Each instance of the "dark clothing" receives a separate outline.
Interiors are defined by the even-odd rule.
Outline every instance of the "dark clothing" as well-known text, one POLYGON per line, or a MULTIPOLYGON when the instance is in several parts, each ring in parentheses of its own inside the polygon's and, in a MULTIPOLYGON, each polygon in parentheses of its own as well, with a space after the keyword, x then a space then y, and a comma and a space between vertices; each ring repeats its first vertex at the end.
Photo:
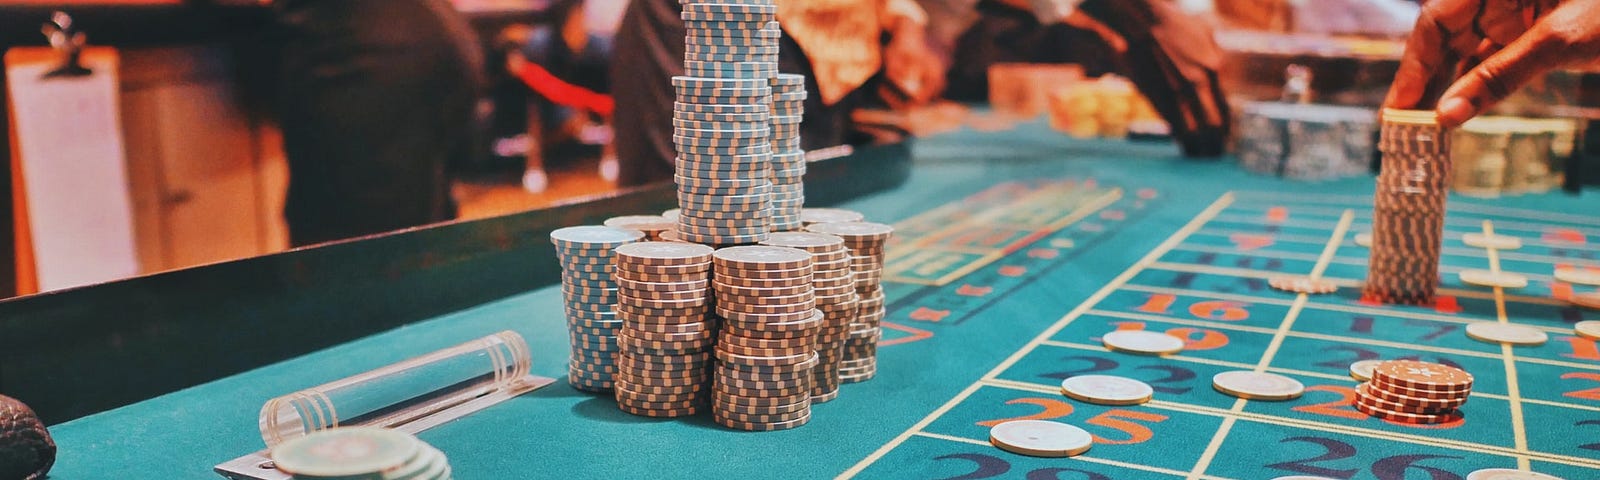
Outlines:
POLYGON ((291 180, 285 210, 292 243, 297 246, 390 231, 455 218, 445 167, 470 155, 484 59, 470 27, 446 0, 288 0, 279 2, 277 10, 284 43, 281 74, 280 115, 291 180))
POLYGON ((1217 77, 1223 55, 1207 27, 1184 14, 1169 2, 1162 0, 1088 0, 1079 5, 1079 10, 1103 23, 1126 40, 1127 50, 1124 56, 1130 79, 1168 123, 1185 156, 1211 157, 1221 155, 1231 127, 1231 113, 1217 77))
MULTIPOLYGON (((619 184, 629 186, 672 180, 676 149, 671 141, 674 92, 670 78, 683 73, 683 63, 685 28, 680 17, 681 7, 678 0, 633 0, 627 9, 616 37, 616 55, 613 60, 611 78, 616 107, 614 120, 615 144, 620 169, 619 184)), ((859 88, 834 105, 823 106, 815 81, 811 76, 812 68, 797 44, 785 34, 780 40, 779 71, 806 75, 808 95, 801 127, 802 147, 810 150, 843 144, 851 131, 850 112, 862 104, 877 86, 873 81, 859 88)))
POLYGON ((980 18, 958 37, 947 79, 946 98, 959 101, 980 102, 988 99, 989 89, 988 71, 990 66, 1000 63, 1076 64, 1082 66, 1088 76, 1095 77, 1108 73, 1120 73, 1115 52, 1094 32, 1059 23, 1048 25, 1041 24, 1033 12, 1016 8, 995 0, 983 0, 975 6, 980 18))

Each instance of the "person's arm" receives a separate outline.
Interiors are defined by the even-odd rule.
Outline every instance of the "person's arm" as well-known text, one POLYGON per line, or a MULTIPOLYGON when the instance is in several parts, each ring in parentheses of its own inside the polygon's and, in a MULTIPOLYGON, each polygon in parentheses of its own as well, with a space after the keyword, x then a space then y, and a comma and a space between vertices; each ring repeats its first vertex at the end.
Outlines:
POLYGON ((884 51, 884 65, 886 77, 915 103, 924 103, 937 97, 944 89, 944 68, 937 56, 933 54, 927 44, 925 33, 928 18, 926 12, 913 0, 880 0, 878 4, 880 21, 884 30, 890 34, 890 40, 884 51))
POLYGON ((1535 78, 1553 69, 1572 66, 1593 67, 1600 54, 1600 0, 1436 0, 1424 6, 1406 46, 1397 74, 1384 105, 1391 108, 1431 108, 1439 79, 1449 80, 1456 73, 1460 58, 1482 58, 1438 97, 1437 108, 1440 124, 1447 127, 1457 126, 1501 101, 1535 78))

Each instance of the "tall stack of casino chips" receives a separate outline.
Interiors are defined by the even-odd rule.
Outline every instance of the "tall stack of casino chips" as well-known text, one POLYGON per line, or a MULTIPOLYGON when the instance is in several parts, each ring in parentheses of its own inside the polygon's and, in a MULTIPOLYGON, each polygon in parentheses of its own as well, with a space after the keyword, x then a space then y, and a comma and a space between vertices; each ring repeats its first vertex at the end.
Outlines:
POLYGON ((884 292, 881 285, 885 258, 886 245, 894 230, 890 225, 867 222, 842 222, 838 223, 819 223, 806 226, 807 231, 834 235, 842 238, 850 251, 854 280, 854 287, 859 298, 856 314, 843 348, 843 355, 840 364, 840 382, 853 383, 869 380, 876 375, 876 347, 882 336, 880 324, 886 313, 884 292))
POLYGON ((1363 293, 1366 300, 1395 304, 1426 305, 1432 303, 1439 278, 1438 272, 1444 215, 1450 171, 1450 135, 1438 125, 1436 114, 1430 111, 1384 109, 1381 120, 1379 148, 1383 155, 1381 171, 1377 179, 1368 275, 1363 293))
POLYGON ((802 226, 801 212, 804 204, 804 190, 802 180, 806 170, 805 152, 801 146, 800 127, 807 95, 804 85, 805 77, 801 75, 780 73, 772 79, 771 129, 773 150, 771 160, 772 231, 798 231, 802 226))
POLYGON ((818 365, 813 369, 811 399, 812 404, 830 401, 839 395, 840 377, 839 368, 843 358, 843 351, 859 302, 855 287, 852 257, 842 238, 833 235, 809 232, 775 232, 762 244, 800 249, 812 254, 812 285, 816 308, 824 313, 824 322, 816 337, 815 348, 818 355, 818 365))
POLYGON ((671 79, 676 92, 673 139, 677 148, 676 175, 680 212, 675 239, 709 245, 753 244, 765 239, 772 226, 772 173, 771 80, 776 74, 779 30, 774 19, 777 7, 767 0, 739 0, 739 4, 712 0, 685 0, 681 16, 687 31, 684 62, 685 75, 671 79))
POLYGON ((320 431, 279 444, 271 449, 270 455, 276 468, 299 480, 403 480, 447 480, 452 478, 452 471, 447 458, 442 452, 411 435, 397 430, 371 427, 345 427, 320 431))
POLYGON ((1470 396, 1474 380, 1471 374, 1457 368, 1435 363, 1404 360, 1382 362, 1373 368, 1371 379, 1358 387, 1353 406, 1358 411, 1371 416, 1395 422, 1417 424, 1436 424, 1453 422, 1463 418, 1458 409, 1465 404, 1470 396))
POLYGON ((619 408, 631 414, 655 417, 675 417, 696 414, 705 408, 709 399, 711 348, 715 341, 715 324, 710 315, 712 301, 709 285, 713 249, 703 245, 675 242, 638 242, 615 248, 615 280, 618 285, 616 314, 623 324, 616 334, 619 351, 616 362, 614 389, 619 408))
POLYGON ((769 246, 738 246, 719 249, 713 255, 714 271, 713 288, 716 293, 716 313, 724 320, 714 353, 719 360, 714 379, 712 413, 714 422, 729 428, 754 431, 780 430, 798 427, 808 422, 811 415, 812 370, 818 363, 815 341, 826 316, 816 306, 812 285, 812 254, 799 249, 769 246))
POLYGON ((598 226, 578 226, 558 229, 550 233, 562 270, 562 285, 570 344, 569 381, 576 389, 593 392, 605 392, 612 389, 617 350, 616 332, 623 325, 613 308, 618 299, 618 285, 613 279, 613 248, 643 240, 645 234, 641 231, 598 226))

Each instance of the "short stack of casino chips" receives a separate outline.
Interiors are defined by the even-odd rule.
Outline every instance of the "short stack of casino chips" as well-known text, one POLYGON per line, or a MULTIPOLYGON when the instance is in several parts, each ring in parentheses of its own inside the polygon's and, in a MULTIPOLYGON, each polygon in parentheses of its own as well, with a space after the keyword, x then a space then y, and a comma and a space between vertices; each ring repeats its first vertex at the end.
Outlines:
POLYGON ((372 427, 345 427, 320 431, 282 443, 271 449, 270 455, 276 468, 299 480, 447 480, 453 477, 447 458, 442 452, 411 435, 397 430, 372 427))
POLYGON ((713 248, 701 245, 677 242, 639 242, 615 248, 615 279, 618 285, 616 313, 623 326, 615 334, 619 346, 614 381, 616 398, 620 409, 631 414, 655 417, 674 417, 697 414, 708 404, 711 364, 711 348, 716 338, 715 323, 710 315, 712 302, 709 286, 713 248))
POLYGON ((676 218, 668 218, 664 216, 640 215, 627 215, 610 218, 603 222, 603 226, 622 229, 637 230, 645 233, 647 241, 659 240, 661 235, 676 228, 676 218))
POLYGON ((771 135, 772 149, 771 163, 772 231, 798 231, 802 226, 801 214, 804 202, 804 192, 802 180, 806 170, 805 152, 801 146, 800 127, 807 93, 804 85, 805 77, 801 75, 780 73, 772 79, 771 135))
POLYGON ((739 246, 720 249, 714 253, 713 289, 716 293, 716 313, 724 320, 714 353, 719 360, 714 381, 712 412, 714 422, 730 428, 755 431, 783 430, 803 425, 810 420, 813 368, 819 363, 815 348, 816 337, 825 315, 817 309, 811 283, 812 255, 804 250, 771 246, 739 246))
POLYGON ((813 370, 812 403, 823 403, 837 398, 841 382, 839 368, 843 358, 843 349, 859 304, 859 298, 856 293, 851 255, 843 240, 833 235, 810 232, 775 232, 762 244, 802 249, 812 255, 812 284, 816 308, 824 313, 824 322, 814 342, 819 362, 813 370))
POLYGON ((709 245, 735 245, 756 243, 764 239, 771 228, 773 187, 771 183, 772 129, 770 121, 772 92, 771 79, 776 73, 779 30, 773 19, 777 8, 770 1, 748 0, 737 3, 692 0, 683 2, 682 18, 686 26, 685 75, 671 79, 676 92, 672 136, 678 152, 675 180, 678 186, 679 214, 675 239, 709 245))
POLYGON ((840 380, 844 383, 854 383, 869 380, 876 375, 876 355, 877 343, 882 337, 880 324, 886 313, 884 292, 881 284, 885 259, 886 246, 893 232, 892 226, 871 222, 843 222, 839 223, 819 223, 806 226, 807 231, 834 235, 842 238, 850 251, 855 289, 859 299, 858 307, 843 349, 843 358, 840 365, 840 380))
POLYGON ((1462 418, 1459 408, 1467 402, 1473 385, 1473 376, 1468 372, 1442 364, 1405 360, 1382 362, 1372 369, 1372 379, 1358 387, 1354 404, 1355 409, 1367 415, 1395 422, 1418 424, 1433 424, 1453 422, 1462 418))
POLYGON ((642 240, 645 236, 644 232, 601 226, 577 226, 555 230, 550 235, 562 268, 562 285, 571 350, 568 379, 575 388, 596 393, 612 390, 616 356, 619 347, 615 334, 622 324, 613 309, 618 299, 618 285, 613 279, 613 249, 642 240))
POLYGON ((1377 179, 1368 274, 1363 294, 1367 300, 1388 303, 1418 305, 1431 305, 1439 279, 1438 273, 1445 203, 1451 170, 1449 132, 1438 125, 1436 114, 1430 111, 1384 109, 1382 117, 1379 148, 1383 155, 1382 169, 1377 179))

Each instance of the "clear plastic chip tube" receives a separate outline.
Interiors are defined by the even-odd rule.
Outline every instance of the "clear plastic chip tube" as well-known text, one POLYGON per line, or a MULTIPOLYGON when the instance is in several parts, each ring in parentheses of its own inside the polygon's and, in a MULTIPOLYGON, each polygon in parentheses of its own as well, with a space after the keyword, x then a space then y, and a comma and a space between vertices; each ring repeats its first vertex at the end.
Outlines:
POLYGON ((262 408, 259 423, 263 439, 268 447, 314 432, 335 427, 359 425, 394 427, 489 394, 516 388, 519 381, 529 375, 531 364, 529 349, 523 338, 514 331, 498 333, 378 369, 269 400, 262 408))

